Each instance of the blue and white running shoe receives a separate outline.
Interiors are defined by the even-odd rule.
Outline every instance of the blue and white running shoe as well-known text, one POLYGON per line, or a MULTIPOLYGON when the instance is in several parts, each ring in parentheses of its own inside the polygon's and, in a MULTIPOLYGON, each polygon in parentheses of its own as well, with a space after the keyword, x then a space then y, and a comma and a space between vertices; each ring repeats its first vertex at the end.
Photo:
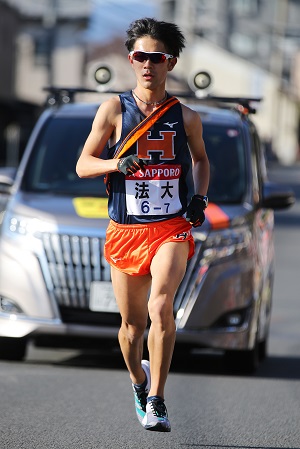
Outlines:
POLYGON ((132 384, 135 400, 135 404, 136 414, 139 421, 143 426, 142 422, 145 416, 146 412, 147 397, 150 390, 151 383, 150 370, 150 365, 149 361, 145 360, 142 360, 141 364, 146 376, 147 383, 144 389, 139 389, 133 384, 132 384))
POLYGON ((171 428, 166 407, 162 398, 157 397, 153 397, 153 399, 149 398, 146 407, 146 413, 142 422, 143 427, 147 430, 153 431, 164 432, 170 432, 171 428))

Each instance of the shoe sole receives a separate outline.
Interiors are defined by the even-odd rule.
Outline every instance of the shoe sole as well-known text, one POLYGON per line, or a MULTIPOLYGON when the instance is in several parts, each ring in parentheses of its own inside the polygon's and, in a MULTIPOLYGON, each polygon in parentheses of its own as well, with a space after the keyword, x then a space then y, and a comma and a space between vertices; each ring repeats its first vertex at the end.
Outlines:
POLYGON ((144 426, 145 429, 149 431, 166 432, 171 432, 171 427, 169 426, 167 427, 160 423, 158 423, 155 425, 150 427, 144 426))

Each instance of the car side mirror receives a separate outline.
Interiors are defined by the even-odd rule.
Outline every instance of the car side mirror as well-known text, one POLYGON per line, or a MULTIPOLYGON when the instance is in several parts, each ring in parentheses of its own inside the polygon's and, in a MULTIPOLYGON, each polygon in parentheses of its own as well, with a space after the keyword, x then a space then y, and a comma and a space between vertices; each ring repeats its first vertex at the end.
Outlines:
POLYGON ((294 192, 291 188, 281 185, 277 183, 269 182, 265 182, 263 186, 262 197, 260 205, 263 208, 279 209, 283 209, 291 207, 295 202, 295 196, 294 192))

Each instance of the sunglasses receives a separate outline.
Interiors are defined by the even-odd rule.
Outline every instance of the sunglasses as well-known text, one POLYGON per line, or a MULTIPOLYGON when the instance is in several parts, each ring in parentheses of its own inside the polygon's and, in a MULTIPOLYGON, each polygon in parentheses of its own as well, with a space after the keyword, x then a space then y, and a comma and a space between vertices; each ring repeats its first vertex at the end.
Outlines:
POLYGON ((172 59, 173 55, 168 54, 161 52, 151 52, 135 51, 131 51, 129 54, 132 58, 134 60, 142 63, 149 59, 152 63, 157 64, 165 62, 168 59, 172 59))

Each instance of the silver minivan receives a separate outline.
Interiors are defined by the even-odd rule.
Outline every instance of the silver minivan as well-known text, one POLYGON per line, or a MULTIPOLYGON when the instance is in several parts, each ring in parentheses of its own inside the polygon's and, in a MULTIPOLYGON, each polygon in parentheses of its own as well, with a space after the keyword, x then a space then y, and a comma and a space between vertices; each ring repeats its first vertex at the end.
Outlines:
MULTIPOLYGON (((99 105, 71 103, 50 107, 43 112, 33 131, 22 160, 15 175, 11 169, 0 170, 0 192, 2 197, 9 196, 8 202, 3 201, 0 223, 0 358, 19 360, 24 359, 28 341, 55 346, 58 340, 64 346, 89 339, 97 346, 102 342, 116 341, 120 320, 110 280, 110 268, 103 256, 103 248, 108 221, 105 185, 102 178, 81 179, 76 175, 75 166, 99 105)), ((209 200, 205 224, 193 231, 196 243, 196 253, 187 266, 187 270, 174 302, 174 314, 177 330, 177 342, 192 347, 208 348, 223 351, 230 363, 238 363, 244 370, 253 371, 266 354, 269 329, 274 274, 273 209, 288 207, 293 203, 293 194, 267 181, 264 157, 257 132, 248 115, 237 109, 215 106, 198 101, 190 105, 198 111, 203 121, 205 143, 211 166, 211 180, 208 194, 209 200)))

